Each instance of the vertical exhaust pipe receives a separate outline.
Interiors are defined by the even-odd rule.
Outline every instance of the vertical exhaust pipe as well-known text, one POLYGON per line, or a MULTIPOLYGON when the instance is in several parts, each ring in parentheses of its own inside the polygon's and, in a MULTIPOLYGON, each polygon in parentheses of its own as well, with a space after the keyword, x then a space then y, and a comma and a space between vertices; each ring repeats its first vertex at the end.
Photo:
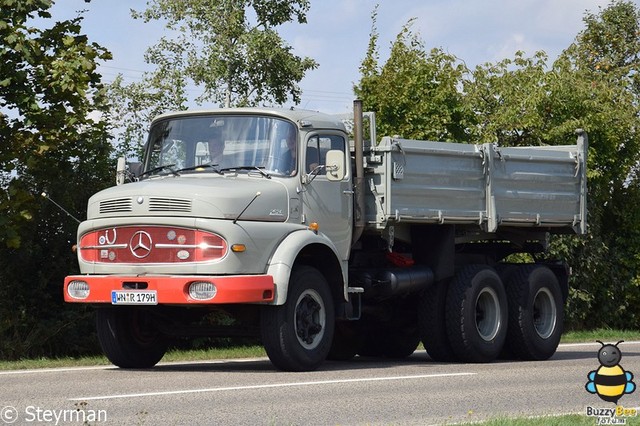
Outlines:
POLYGON ((355 219, 354 224, 354 228, 352 236, 352 246, 358 241, 363 232, 365 224, 365 217, 364 158, 363 120, 363 107, 362 100, 354 100, 354 134, 355 156, 355 169, 354 186, 355 198, 354 213, 355 219))

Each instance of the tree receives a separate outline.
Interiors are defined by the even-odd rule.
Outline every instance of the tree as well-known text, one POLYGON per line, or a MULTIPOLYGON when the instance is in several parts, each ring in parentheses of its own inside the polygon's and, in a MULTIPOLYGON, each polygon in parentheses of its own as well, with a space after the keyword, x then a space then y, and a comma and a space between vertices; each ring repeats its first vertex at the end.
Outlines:
POLYGON ((583 89, 583 105, 591 110, 589 195, 590 226, 592 237, 583 244, 562 244, 562 248, 574 248, 568 252, 590 268, 579 269, 573 282, 576 305, 581 304, 583 309, 575 309, 580 315, 581 324, 589 328, 595 324, 616 327, 638 327, 640 323, 640 184, 638 178, 638 166, 640 158, 640 77, 637 71, 640 65, 640 9, 632 2, 618 0, 612 2, 598 13, 587 13, 584 18, 585 29, 578 34, 575 41, 565 52, 564 59, 579 74, 587 87, 583 89))
POLYGON ((439 49, 433 49, 426 54, 424 43, 415 35, 411 33, 411 20, 403 28, 392 45, 389 60, 382 66, 378 65, 377 31, 376 26, 377 10, 372 15, 373 24, 367 54, 360 68, 362 77, 354 89, 357 96, 364 101, 363 105, 366 110, 376 111, 378 134, 385 135, 399 135, 405 138, 466 141, 468 137, 466 130, 466 113, 462 101, 462 96, 457 87, 467 69, 452 55, 446 53, 439 49))
POLYGON ((301 58, 293 54, 292 50, 276 32, 276 27, 295 19, 299 23, 306 23, 306 13, 309 8, 309 0, 192 0, 177 2, 170 0, 153 0, 143 13, 134 13, 134 17, 142 18, 146 21, 153 19, 164 19, 168 29, 178 33, 175 40, 163 37, 158 44, 147 51, 146 60, 158 67, 153 76, 161 81, 170 76, 178 76, 203 86, 203 92, 196 101, 211 101, 229 106, 234 105, 251 105, 274 102, 281 105, 290 97, 298 104, 301 91, 297 84, 303 78, 306 71, 317 66, 316 62, 309 58, 301 58), (255 15, 255 22, 248 17, 255 15))
POLYGON ((63 352, 71 349, 59 335, 65 331, 64 323, 73 321, 74 314, 62 309, 62 283, 65 275, 77 269, 75 257, 70 248, 74 241, 77 224, 39 195, 43 190, 77 216, 84 214, 88 197, 105 183, 109 170, 110 142, 103 123, 90 119, 105 109, 103 89, 96 68, 98 61, 109 59, 110 55, 105 49, 89 41, 81 32, 81 17, 52 24, 49 9, 53 3, 49 0, 0 0, 0 186, 0 319, 0 358, 42 355, 48 350, 63 352), (36 27, 34 21, 37 16, 41 27, 36 27))
MULTIPOLYGON (((1 0, 2 12, 0 16, 0 38, 2 45, 0 52, 0 130, 0 165, 2 169, 2 190, 0 194, 0 210, 3 223, 0 227, 0 240, 12 247, 18 247, 21 241, 15 227, 33 217, 31 193, 17 183, 24 180, 20 178, 38 167, 40 162, 65 149, 73 150, 79 139, 94 139, 96 126, 89 118, 89 113, 98 109, 102 98, 100 77, 95 71, 97 60, 109 58, 108 52, 96 45, 88 42, 86 36, 79 34, 81 18, 55 23, 50 29, 41 29, 27 25, 36 14, 41 18, 51 18, 47 10, 53 3, 48 0, 27 0, 23 1, 1 0)), ((51 181, 56 176, 48 176, 51 181)))

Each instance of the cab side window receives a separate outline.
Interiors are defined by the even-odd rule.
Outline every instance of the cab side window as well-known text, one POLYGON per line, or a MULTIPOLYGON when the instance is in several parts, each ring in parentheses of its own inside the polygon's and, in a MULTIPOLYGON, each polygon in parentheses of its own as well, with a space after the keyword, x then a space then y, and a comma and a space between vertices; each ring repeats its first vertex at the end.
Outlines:
MULTIPOLYGON (((306 149, 305 160, 305 169, 306 173, 310 173, 319 166, 326 166, 326 153, 330 150, 340 150, 345 153, 345 142, 343 137, 336 135, 314 135, 308 140, 306 149)), ((318 170, 318 175, 325 175, 327 170, 323 167, 318 170)))

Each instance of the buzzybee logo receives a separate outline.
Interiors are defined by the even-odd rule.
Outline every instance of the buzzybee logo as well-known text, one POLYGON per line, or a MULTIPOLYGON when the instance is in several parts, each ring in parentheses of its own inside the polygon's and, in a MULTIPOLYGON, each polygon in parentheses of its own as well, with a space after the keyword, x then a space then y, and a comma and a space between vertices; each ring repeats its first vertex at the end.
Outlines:
POLYGON ((634 392, 636 388, 633 378, 633 373, 624 370, 620 364, 622 354, 618 346, 623 340, 615 344, 605 344, 600 341, 596 341, 602 345, 598 352, 598 359, 601 364, 599 368, 588 373, 588 381, 585 386, 586 390, 590 393, 598 395, 602 400, 616 404, 621 397, 625 394, 630 394, 634 392))

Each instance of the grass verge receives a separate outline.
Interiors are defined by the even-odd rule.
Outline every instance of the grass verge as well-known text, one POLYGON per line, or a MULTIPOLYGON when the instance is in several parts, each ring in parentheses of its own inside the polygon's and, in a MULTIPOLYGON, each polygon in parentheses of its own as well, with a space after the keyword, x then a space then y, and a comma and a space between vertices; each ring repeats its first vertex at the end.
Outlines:
POLYGON ((562 336, 561 343, 595 342, 597 339, 606 343, 615 343, 621 340, 626 340, 630 341, 635 340, 640 340, 640 330, 618 330, 602 328, 590 331, 573 331, 567 332, 562 336))
MULTIPOLYGON (((521 418, 502 418, 502 417, 481 422, 463 423, 463 425, 484 426, 572 426, 593 426, 597 424, 597 418, 579 414, 568 414, 570 415, 533 417, 521 418)), ((640 425, 640 418, 636 417, 625 417, 625 425, 637 426, 640 425)))

